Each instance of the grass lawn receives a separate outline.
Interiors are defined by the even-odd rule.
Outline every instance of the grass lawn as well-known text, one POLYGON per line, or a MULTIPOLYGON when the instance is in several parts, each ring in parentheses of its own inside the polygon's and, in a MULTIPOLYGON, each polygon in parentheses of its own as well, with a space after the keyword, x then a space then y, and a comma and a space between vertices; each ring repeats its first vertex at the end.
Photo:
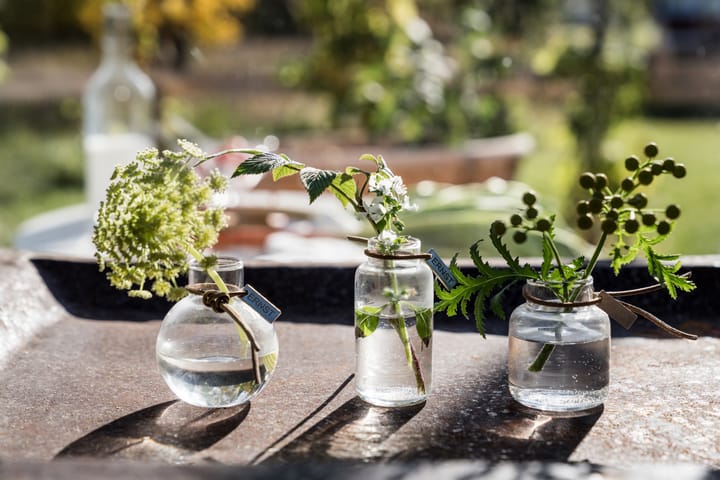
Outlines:
MULTIPOLYGON (((660 148, 659 158, 672 157, 688 166, 688 176, 681 181, 663 176, 649 187, 649 198, 652 203, 661 208, 671 203, 677 203, 683 212, 674 232, 663 245, 662 251, 688 254, 720 253, 720 204, 712 196, 720 187, 720 163, 720 121, 713 119, 673 119, 639 118, 624 121, 612 130, 605 143, 605 154, 607 158, 616 161, 621 173, 624 159, 631 154, 641 155, 644 145, 654 140, 660 148)), ((555 209, 569 193, 569 188, 578 173, 573 154, 573 141, 565 127, 561 116, 548 110, 533 111, 534 122, 525 122, 529 129, 535 136, 538 143, 536 150, 523 161, 518 172, 518 180, 530 184, 555 209)))

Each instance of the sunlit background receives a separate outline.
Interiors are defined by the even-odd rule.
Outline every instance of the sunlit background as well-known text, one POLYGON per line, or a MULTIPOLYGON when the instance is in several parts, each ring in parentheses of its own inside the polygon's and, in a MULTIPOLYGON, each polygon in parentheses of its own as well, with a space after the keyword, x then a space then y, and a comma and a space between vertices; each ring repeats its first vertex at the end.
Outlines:
MULTIPOLYGON (((720 178, 720 0, 453 0, 127 0, 135 31, 134 61, 154 82, 152 137, 161 146, 174 148, 177 137, 195 141, 209 152, 230 146, 264 146, 309 164, 342 169, 365 152, 384 155, 409 185, 421 210, 407 217, 408 232, 445 255, 466 252, 469 245, 486 234, 491 221, 521 207, 520 196, 527 189, 535 190, 543 207, 559 212, 565 228, 558 234, 567 252, 582 250, 594 234, 574 228, 575 179, 582 170, 607 171, 614 185, 622 179, 624 158, 641 152, 648 142, 658 142, 661 159, 669 156, 686 165, 689 173, 682 181, 662 177, 650 186, 650 202, 679 204, 683 212, 664 249, 689 255, 720 252, 720 204, 714 197, 720 178)), ((81 100, 101 60, 102 0, 0 0, 0 246, 83 256, 93 254, 87 238, 93 210, 85 205, 87 150, 83 149, 83 120, 88 114, 81 100)), ((278 182, 260 178, 235 181, 226 199, 231 222, 218 247, 252 257, 285 261, 338 258, 358 253, 343 240, 346 235, 369 233, 331 198, 309 207, 296 178, 278 182)), ((236 157, 218 166, 231 169, 236 157)))

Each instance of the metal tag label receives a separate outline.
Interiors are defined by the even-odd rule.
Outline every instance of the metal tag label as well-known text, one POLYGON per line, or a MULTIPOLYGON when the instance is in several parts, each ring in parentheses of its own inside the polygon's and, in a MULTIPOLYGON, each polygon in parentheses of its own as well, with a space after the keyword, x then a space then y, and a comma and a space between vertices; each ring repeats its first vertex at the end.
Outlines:
POLYGON ((245 296, 241 297, 241 300, 252 308, 262 316, 266 320, 272 323, 280 316, 281 312, 278 308, 252 287, 247 284, 243 287, 247 293, 245 296))
POLYGON ((458 283, 456 279, 449 268, 433 248, 428 250, 432 257, 425 261, 433 271, 440 282, 449 290, 455 287, 458 283))

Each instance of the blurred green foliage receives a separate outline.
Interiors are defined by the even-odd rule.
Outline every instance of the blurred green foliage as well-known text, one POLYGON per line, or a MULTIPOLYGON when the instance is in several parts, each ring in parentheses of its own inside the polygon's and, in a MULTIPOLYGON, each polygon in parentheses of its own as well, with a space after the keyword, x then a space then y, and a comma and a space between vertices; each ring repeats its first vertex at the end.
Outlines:
POLYGON ((0 29, 0 84, 6 76, 8 72, 8 68, 6 63, 3 58, 6 52, 8 47, 8 43, 7 36, 0 29))
POLYGON ((333 105, 332 118, 335 127, 358 127, 370 137, 370 141, 396 141, 408 143, 446 142, 455 143, 470 137, 483 137, 509 133, 512 129, 505 104, 494 88, 507 65, 493 50, 490 19, 479 6, 468 3, 461 8, 451 9, 453 18, 442 26, 454 24, 456 28, 445 30, 442 42, 434 35, 430 23, 421 17, 415 0, 309 0, 295 3, 298 22, 310 31, 315 46, 308 58, 287 66, 282 70, 282 77, 287 84, 327 93, 331 96, 333 105))
POLYGON ((63 205, 81 203, 84 199, 83 188, 83 158, 79 134, 74 131, 48 131, 40 132, 28 128, 7 128, 0 133, 0 171, 3 179, 0 184, 0 245, 10 245, 16 227, 22 220, 63 205))

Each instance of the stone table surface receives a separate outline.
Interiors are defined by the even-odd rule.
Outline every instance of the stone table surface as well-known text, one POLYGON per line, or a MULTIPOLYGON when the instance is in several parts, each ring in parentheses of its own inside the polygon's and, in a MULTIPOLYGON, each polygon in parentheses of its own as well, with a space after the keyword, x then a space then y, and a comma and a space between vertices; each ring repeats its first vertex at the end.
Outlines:
MULTIPOLYGON (((307 316, 286 311, 276 325, 281 347, 278 367, 265 390, 247 406, 212 410, 188 406, 174 399, 155 367, 154 346, 161 316, 140 319, 113 317, 108 311, 102 320, 80 315, 46 287, 50 282, 26 254, 0 250, 4 282, 0 287, 0 327, 5 340, 0 358, 0 477, 41 478, 51 472, 85 478, 98 468, 111 478, 164 477, 166 464, 193 465, 222 479, 231 466, 242 466, 251 478, 266 478, 263 472, 305 471, 324 464, 329 469, 306 478, 331 478, 332 465, 357 465, 385 469, 362 478, 385 478, 398 465, 469 469, 476 474, 497 472, 497 464, 515 468, 528 462, 615 473, 660 465, 696 469, 691 471, 706 478, 720 468, 720 339, 708 335, 692 341, 637 337, 613 338, 610 397, 602 408, 576 415, 555 415, 527 409, 512 401, 506 386, 506 336, 492 333, 485 339, 470 330, 436 329, 432 394, 425 405, 398 409, 371 407, 357 398, 353 388, 354 342, 351 313, 330 322, 309 322, 307 316)), ((172 470, 180 478, 200 478, 199 470, 172 470)))

